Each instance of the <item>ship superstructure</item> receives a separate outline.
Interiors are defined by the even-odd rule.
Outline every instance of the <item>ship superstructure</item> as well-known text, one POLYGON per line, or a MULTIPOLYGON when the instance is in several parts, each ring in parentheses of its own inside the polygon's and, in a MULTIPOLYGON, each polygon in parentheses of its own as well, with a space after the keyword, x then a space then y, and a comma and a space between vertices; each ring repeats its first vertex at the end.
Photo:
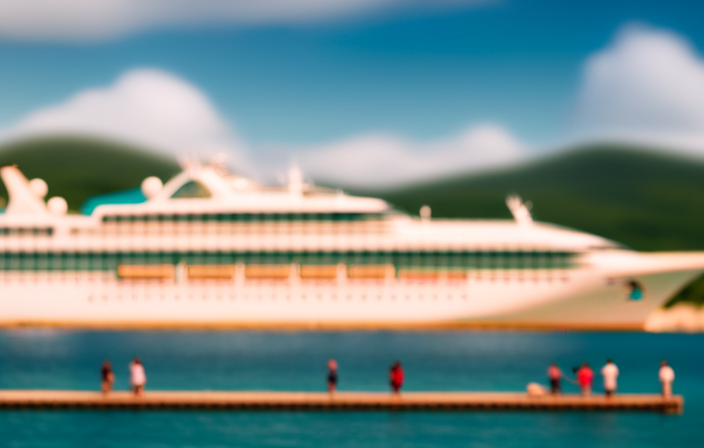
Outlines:
POLYGON ((100 205, 88 216, 66 214, 66 202, 57 197, 45 202, 46 184, 37 179, 28 181, 14 165, 0 169, 10 200, 0 219, 0 325, 282 327, 398 327, 496 325, 543 327, 640 327, 648 315, 704 270, 704 253, 637 253, 601 237, 531 220, 529 209, 516 196, 506 200, 515 220, 432 220, 426 208, 419 219, 397 212, 384 201, 307 185, 298 170, 291 171, 286 187, 264 187, 242 177, 231 175, 217 164, 190 166, 163 186, 158 178, 146 178, 141 187, 148 201, 138 204, 100 205))

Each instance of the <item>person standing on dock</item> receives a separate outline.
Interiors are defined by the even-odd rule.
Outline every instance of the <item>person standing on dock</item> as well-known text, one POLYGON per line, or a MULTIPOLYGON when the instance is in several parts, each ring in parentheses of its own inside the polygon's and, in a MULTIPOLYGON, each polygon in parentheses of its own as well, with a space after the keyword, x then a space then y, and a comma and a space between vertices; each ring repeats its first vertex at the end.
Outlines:
POLYGON ((135 394, 135 395, 140 396, 143 394, 145 383, 146 385, 146 376, 145 372, 144 367, 138 357, 135 357, 133 362, 129 365, 130 375, 130 383, 135 394))
POLYGON ((673 369, 668 365, 667 361, 663 360, 659 371, 659 379, 662 385, 662 393, 663 397, 668 398, 672 397, 672 384, 675 378, 675 374, 673 369))
POLYGON ((404 372, 400 362, 399 361, 395 361, 390 370, 390 383, 392 391, 395 395, 399 395, 401 389, 403 385, 404 377, 404 372))
POLYGON ((619 374, 619 370, 615 364, 613 363, 611 359, 607 359, 605 366, 602 368, 601 373, 603 377, 604 385, 604 390, 607 397, 612 396, 616 392, 617 386, 617 379, 619 374))
POLYGON ((591 394, 592 384, 594 374, 588 363, 585 361, 577 372, 577 381, 580 387, 583 396, 588 396, 591 394))
POLYGON ((336 391, 338 379, 338 375, 337 371, 338 367, 337 363, 334 359, 330 359, 328 363, 328 370, 329 370, 327 379, 328 383, 328 389, 330 394, 332 394, 336 391))
POLYGON ((549 383, 550 381, 551 394, 556 395, 561 393, 561 379, 564 375, 557 365, 554 361, 549 368, 547 374, 548 372, 549 383))
POLYGON ((101 389, 104 394, 108 394, 112 391, 114 380, 114 374, 110 363, 107 359, 103 364, 101 368, 101 389))

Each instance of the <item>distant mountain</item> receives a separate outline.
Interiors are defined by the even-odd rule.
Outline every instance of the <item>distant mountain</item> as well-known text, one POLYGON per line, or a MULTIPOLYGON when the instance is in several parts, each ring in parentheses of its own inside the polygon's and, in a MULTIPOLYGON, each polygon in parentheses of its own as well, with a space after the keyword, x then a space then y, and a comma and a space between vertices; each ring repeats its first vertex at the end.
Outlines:
POLYGON ((533 215, 536 220, 549 222, 596 234, 616 241, 638 250, 704 250, 704 161, 630 147, 611 145, 599 145, 578 148, 535 162, 505 170, 480 174, 473 174, 392 190, 355 192, 381 197, 402 209, 415 214, 424 203, 430 206, 434 217, 464 218, 512 218, 505 204, 506 195, 515 193, 533 204, 533 215))
MULTIPOLYGON (((67 199, 70 211, 78 211, 82 204, 90 197, 139 187, 143 179, 149 176, 158 176, 164 181, 181 171, 175 160, 144 149, 117 142, 83 137, 45 137, 13 142, 0 147, 0 166, 16 164, 29 179, 36 178, 43 178, 49 186, 49 196, 61 196, 67 199)), ((0 193, 1 201, 6 203, 7 195, 4 185, 0 182, 0 193)))

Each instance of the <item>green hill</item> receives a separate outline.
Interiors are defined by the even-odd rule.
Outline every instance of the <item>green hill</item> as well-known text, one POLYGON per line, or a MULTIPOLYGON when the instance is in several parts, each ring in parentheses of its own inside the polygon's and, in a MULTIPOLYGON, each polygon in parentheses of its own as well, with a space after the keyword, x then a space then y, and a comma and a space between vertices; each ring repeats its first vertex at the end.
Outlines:
MULTIPOLYGON (((423 204, 431 205, 433 217, 464 218, 512 218, 504 202, 508 194, 515 193, 533 203, 533 215, 536 220, 555 223, 606 237, 640 251, 704 250, 704 161, 618 145, 594 145, 574 149, 543 160, 501 171, 469 175, 392 190, 355 192, 381 197, 403 209, 416 213, 423 204)), ((704 278, 689 287, 677 299, 704 303, 704 278)))
MULTIPOLYGON (((76 212, 88 197, 138 187, 144 178, 154 175, 166 180, 179 172, 179 167, 175 160, 146 150, 117 142, 81 137, 46 137, 13 142, 0 147, 0 166, 16 164, 29 179, 43 178, 49 186, 49 196, 62 196, 67 200, 70 210, 76 212)), ((6 203, 7 195, 4 185, 0 181, 0 202, 6 203)))

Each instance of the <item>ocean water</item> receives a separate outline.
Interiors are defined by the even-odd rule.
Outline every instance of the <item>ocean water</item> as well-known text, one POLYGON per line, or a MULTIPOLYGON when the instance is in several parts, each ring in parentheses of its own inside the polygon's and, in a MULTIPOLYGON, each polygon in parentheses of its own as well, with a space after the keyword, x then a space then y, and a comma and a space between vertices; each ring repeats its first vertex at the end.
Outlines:
MULTIPOLYGON (((100 365, 105 358, 112 361, 118 390, 127 387, 127 364, 135 354, 141 357, 148 374, 147 389, 172 390, 188 389, 325 391, 326 363, 332 356, 339 362, 340 390, 387 390, 387 368, 398 358, 406 370, 405 390, 487 390, 522 391, 529 381, 545 382, 545 372, 550 362, 556 360, 566 373, 584 360, 599 369, 608 356, 620 367, 619 389, 623 392, 659 392, 657 372, 661 359, 668 359, 676 371, 675 392, 686 395, 684 415, 664 415, 651 413, 525 412, 387 412, 101 411, 65 410, 60 411, 0 410, 0 447, 316 447, 320 446, 355 447, 610 447, 701 446, 704 442, 704 335, 619 333, 525 332, 141 332, 82 332, 26 329, 0 332, 0 388, 98 389, 100 365)), ((564 390, 576 392, 576 386, 564 383, 564 390)))

